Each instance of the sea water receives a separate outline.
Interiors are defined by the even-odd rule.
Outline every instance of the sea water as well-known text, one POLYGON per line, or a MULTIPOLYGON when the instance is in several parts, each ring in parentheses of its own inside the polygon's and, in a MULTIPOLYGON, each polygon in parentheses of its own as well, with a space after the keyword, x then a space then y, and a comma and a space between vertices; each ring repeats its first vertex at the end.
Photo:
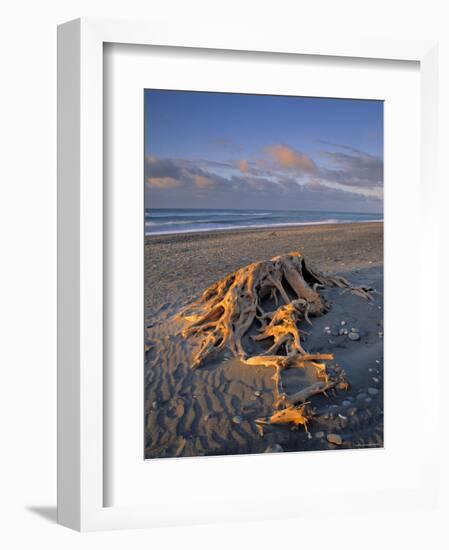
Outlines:
POLYGON ((383 214, 344 212, 318 211, 262 210, 240 209, 155 209, 145 208, 145 234, 165 234, 223 230, 307 225, 320 224, 347 223, 383 221, 383 214))

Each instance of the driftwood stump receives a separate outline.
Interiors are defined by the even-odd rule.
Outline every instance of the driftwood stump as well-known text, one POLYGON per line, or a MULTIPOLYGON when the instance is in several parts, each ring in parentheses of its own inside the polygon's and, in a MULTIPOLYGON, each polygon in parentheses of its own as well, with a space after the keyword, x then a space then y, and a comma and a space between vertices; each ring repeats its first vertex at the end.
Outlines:
POLYGON ((339 384, 348 385, 341 375, 329 376, 326 363, 334 358, 332 354, 309 353, 303 347, 301 341, 302 330, 298 326, 304 321, 311 324, 311 317, 325 314, 330 306, 320 292, 323 288, 338 287, 370 300, 372 288, 354 287, 343 277, 325 275, 311 268, 298 251, 267 260, 252 263, 228 275, 205 290, 198 300, 185 307, 177 317, 185 323, 182 333, 185 338, 194 338, 197 346, 191 365, 193 369, 199 367, 210 354, 219 352, 226 347, 246 366, 266 366, 274 369, 274 414, 267 419, 260 419, 259 424, 291 423, 295 426, 302 425, 307 429, 307 410, 305 405, 312 396, 323 393, 339 384), (316 373, 316 382, 288 397, 282 389, 281 374, 284 369, 301 368, 312 366, 316 373), (251 354, 245 349, 243 338, 256 329, 257 333, 251 337, 260 344, 268 343, 268 347, 257 354, 251 354), (266 303, 275 304, 276 309, 268 311, 264 309, 266 303))

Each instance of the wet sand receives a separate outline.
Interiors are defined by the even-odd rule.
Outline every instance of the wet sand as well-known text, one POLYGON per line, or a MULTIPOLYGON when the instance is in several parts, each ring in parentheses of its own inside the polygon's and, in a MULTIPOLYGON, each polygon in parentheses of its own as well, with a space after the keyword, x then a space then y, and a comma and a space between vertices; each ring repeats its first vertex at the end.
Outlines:
MULTIPOLYGON (((145 369, 145 458, 253 453, 271 450, 295 451, 341 448, 382 447, 383 440, 383 223, 322 225, 256 230, 151 236, 145 238, 145 334, 147 346, 145 369), (304 344, 308 350, 335 354, 333 365, 346 371, 350 385, 349 390, 313 397, 314 416, 310 422, 308 435, 302 428, 292 430, 286 426, 268 427, 260 438, 254 419, 269 415, 272 410, 273 371, 264 367, 247 368, 225 351, 195 370, 189 369, 191 345, 179 335, 180 326, 172 319, 182 306, 196 298, 207 287, 228 273, 250 263, 293 251, 300 251, 313 266, 323 272, 343 274, 354 285, 369 285, 377 290, 372 303, 338 289, 326 289, 326 298, 332 302, 332 308, 326 315, 314 319, 304 344), (343 441, 339 446, 327 441, 327 434, 338 434, 343 441), (359 340, 350 339, 351 328, 358 331, 359 340)), ((304 374, 293 368, 282 375, 287 392, 299 389, 304 382, 304 374)))

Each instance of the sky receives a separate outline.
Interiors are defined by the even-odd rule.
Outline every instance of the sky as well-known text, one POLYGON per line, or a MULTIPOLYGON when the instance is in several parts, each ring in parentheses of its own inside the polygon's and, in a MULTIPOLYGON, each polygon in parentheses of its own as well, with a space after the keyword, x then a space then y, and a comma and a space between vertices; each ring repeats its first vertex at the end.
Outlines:
POLYGON ((377 213, 383 212, 383 101, 338 99, 155 90, 145 90, 145 206, 153 208, 243 208, 285 210, 311 210, 377 213))

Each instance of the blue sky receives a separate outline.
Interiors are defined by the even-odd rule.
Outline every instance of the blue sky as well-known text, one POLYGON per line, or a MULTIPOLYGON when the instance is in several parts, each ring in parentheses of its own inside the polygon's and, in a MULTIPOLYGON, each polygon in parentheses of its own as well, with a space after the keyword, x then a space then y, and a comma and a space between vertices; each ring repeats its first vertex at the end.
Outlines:
POLYGON ((375 101, 212 93, 145 90, 145 185, 147 206, 171 208, 258 208, 381 212, 383 191, 383 102, 375 101))

